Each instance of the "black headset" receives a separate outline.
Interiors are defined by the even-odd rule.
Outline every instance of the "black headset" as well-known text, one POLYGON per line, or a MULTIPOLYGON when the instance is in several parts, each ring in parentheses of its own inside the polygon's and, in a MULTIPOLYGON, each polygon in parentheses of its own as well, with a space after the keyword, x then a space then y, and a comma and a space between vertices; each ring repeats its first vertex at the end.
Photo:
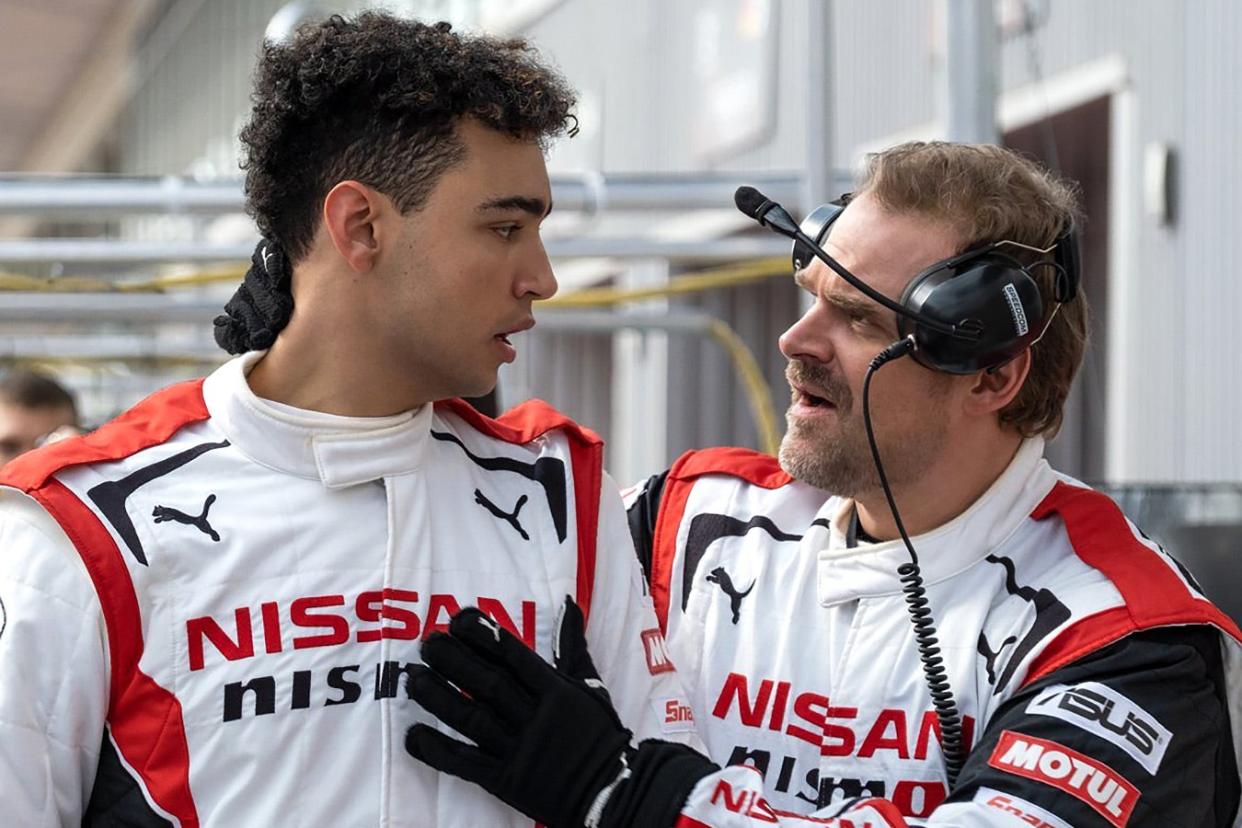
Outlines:
MULTIPOLYGON (((999 367, 1042 338, 1060 306, 1076 298, 1081 273, 1077 235, 1072 222, 1047 250, 1007 240, 975 248, 935 263, 914 276, 897 302, 866 288, 863 292, 897 313, 899 336, 914 338, 913 359, 931 369, 954 374, 967 374, 999 367), (1046 313, 1041 292, 1031 270, 1047 266, 1055 269, 1054 307, 1046 313), (1041 261, 1025 266, 1000 248, 1011 246, 1037 253, 1053 252, 1053 261, 1041 261)), ((861 281, 820 248, 831 227, 850 201, 849 193, 834 202, 820 206, 804 219, 793 242, 792 261, 796 272, 818 257, 857 288, 861 281)))

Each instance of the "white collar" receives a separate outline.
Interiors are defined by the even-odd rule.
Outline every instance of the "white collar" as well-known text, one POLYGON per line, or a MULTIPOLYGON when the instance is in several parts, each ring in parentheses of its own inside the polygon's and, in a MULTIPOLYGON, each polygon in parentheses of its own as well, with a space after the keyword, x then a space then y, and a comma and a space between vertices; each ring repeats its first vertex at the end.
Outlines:
MULTIPOLYGON (((925 583, 931 584, 950 578, 984 558, 1018 529, 1056 482, 1055 475, 1043 457, 1044 440, 1038 437, 1025 440, 1004 472, 968 509, 944 525, 912 538, 925 583)), ((812 525, 802 541, 803 550, 818 557, 818 598, 824 607, 859 598, 896 594, 902 588, 896 567, 909 562, 909 553, 900 539, 848 548, 845 534, 855 506, 852 500, 830 498, 816 518, 826 518, 827 524, 812 525)))
POLYGON ((434 406, 427 403, 415 411, 386 417, 346 417, 296 409, 259 398, 251 390, 245 377, 266 352, 250 352, 227 362, 204 380, 204 400, 213 420, 233 446, 255 462, 275 470, 303 478, 320 480, 327 489, 341 488, 417 471, 427 449, 434 406))

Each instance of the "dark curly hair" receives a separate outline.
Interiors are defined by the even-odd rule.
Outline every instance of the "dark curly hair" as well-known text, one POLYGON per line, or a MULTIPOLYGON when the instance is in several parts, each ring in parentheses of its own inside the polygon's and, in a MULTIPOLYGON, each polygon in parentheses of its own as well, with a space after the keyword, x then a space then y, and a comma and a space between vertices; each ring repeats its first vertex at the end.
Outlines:
POLYGON ((465 157, 455 126, 463 118, 473 118, 495 130, 518 139, 544 142, 574 126, 574 93, 557 73, 541 63, 523 40, 459 35, 446 22, 430 25, 369 11, 349 20, 336 15, 323 22, 302 27, 288 44, 265 42, 256 75, 251 118, 239 134, 245 149, 247 207, 265 237, 277 242, 292 263, 304 257, 317 228, 323 199, 339 180, 358 180, 388 195, 403 213, 422 207, 440 176, 465 157))

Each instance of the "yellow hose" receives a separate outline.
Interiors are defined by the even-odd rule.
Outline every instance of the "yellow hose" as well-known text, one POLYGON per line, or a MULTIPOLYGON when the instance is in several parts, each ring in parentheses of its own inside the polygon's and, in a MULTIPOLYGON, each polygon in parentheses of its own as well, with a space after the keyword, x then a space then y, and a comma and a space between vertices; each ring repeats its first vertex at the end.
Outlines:
POLYGON ((751 351, 740 337, 725 323, 718 319, 712 319, 709 328, 710 335, 725 348, 742 383, 759 438, 761 450, 769 455, 777 455, 781 438, 774 403, 761 371, 751 351))

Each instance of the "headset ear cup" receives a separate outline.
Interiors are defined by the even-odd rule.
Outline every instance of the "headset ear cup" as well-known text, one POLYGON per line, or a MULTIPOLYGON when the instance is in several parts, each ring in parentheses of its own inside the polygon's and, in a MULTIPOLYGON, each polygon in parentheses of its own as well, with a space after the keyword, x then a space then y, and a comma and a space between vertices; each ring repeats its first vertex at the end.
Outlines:
MULTIPOLYGON (((848 194, 837 201, 821 205, 805 217, 800 226, 801 231, 817 244, 822 245, 832 225, 845 208, 848 198, 848 194)), ((811 264, 816 258, 815 253, 802 243, 795 239, 793 243, 791 259, 794 273, 811 264)))
POLYGON ((1081 276, 1080 252, 1076 228, 1072 225, 1057 239, 1054 255, 1054 260, 1059 268, 1055 284, 1055 298, 1058 303, 1065 304, 1071 301, 1076 297, 1081 276))
POLYGON ((1073 290, 1070 278, 1067 272, 1062 268, 1058 268, 1055 280, 1055 290, 1054 294, 1056 301, 1063 304, 1069 301, 1073 296, 1073 290))
POLYGON ((1042 295, 1034 279, 1013 259, 993 251, 972 258, 934 265, 911 280, 901 298, 902 304, 910 310, 956 326, 962 330, 976 329, 978 336, 972 339, 939 334, 913 322, 898 321, 903 334, 913 333, 918 347, 914 353, 915 359, 928 368, 954 374, 970 374, 1002 364, 1011 359, 1031 344, 1038 335, 1044 316, 1042 295))
MULTIPOLYGON (((902 338, 913 335, 916 345, 912 355, 915 360, 929 369, 955 373, 954 367, 966 356, 961 351, 962 341, 921 324, 916 319, 898 314, 898 331, 902 338)), ((919 313, 925 313, 949 324, 955 324, 956 320, 942 318, 938 315, 926 312, 927 301, 941 285, 955 276, 953 270, 938 263, 915 276, 907 286, 900 299, 902 305, 919 313)))

